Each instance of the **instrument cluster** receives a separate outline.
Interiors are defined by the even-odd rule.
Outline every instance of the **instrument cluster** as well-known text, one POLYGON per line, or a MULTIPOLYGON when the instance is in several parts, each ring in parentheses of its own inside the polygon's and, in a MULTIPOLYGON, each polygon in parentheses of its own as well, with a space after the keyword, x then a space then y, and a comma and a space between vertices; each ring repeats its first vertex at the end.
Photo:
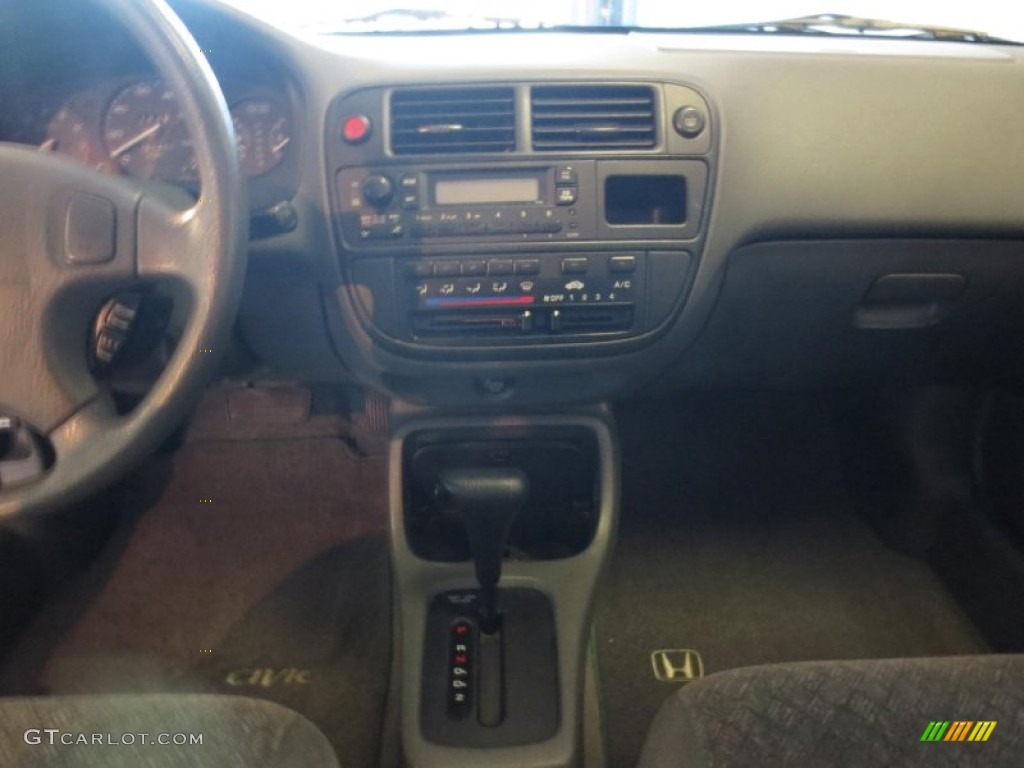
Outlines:
MULTIPOLYGON (((193 146, 173 90, 159 79, 146 77, 112 80, 77 91, 51 111, 39 149, 63 154, 100 171, 190 186, 197 178, 193 146)), ((251 87, 228 96, 243 171, 251 181, 272 176, 293 149, 291 109, 287 95, 269 88, 251 87)))

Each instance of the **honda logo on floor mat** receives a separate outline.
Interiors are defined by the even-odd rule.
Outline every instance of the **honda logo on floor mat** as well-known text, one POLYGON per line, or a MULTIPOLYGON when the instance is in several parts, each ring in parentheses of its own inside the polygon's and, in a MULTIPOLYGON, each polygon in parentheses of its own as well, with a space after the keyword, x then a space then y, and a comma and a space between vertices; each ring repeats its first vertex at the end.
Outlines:
POLYGON ((699 679, 703 676, 704 672, 702 658, 697 651, 690 649, 665 649, 652 652, 651 657, 652 668, 655 676, 659 681, 674 683, 683 683, 699 679))

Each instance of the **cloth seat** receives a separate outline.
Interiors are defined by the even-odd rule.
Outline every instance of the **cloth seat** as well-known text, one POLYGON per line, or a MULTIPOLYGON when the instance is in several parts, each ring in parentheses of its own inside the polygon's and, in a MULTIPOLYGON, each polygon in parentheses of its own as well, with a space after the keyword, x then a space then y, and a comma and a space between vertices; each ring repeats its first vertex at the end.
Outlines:
POLYGON ((0 766, 27 768, 221 768, 338 768, 339 763, 325 735, 302 715, 270 702, 237 696, 191 694, 54 696, 0 698, 0 766), (188 743, 192 735, 202 736, 202 744, 188 743))
POLYGON ((927 766, 931 768, 1024 766, 1024 655, 992 655, 964 657, 789 663, 729 670, 686 685, 663 705, 651 728, 640 761, 641 768, 722 768, 790 766, 797 768, 830 768, 834 766, 927 766), (968 741, 980 721, 996 721, 986 742, 968 741), (922 741, 931 722, 933 732, 942 730, 941 723, 950 722, 938 742, 922 741), (956 742, 956 722, 974 723, 959 729, 965 740, 956 742))

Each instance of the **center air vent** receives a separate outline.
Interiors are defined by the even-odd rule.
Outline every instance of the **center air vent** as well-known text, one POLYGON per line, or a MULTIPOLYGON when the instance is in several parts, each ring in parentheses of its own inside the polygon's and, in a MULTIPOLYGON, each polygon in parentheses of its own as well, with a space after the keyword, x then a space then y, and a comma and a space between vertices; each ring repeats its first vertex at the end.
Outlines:
POLYGON ((534 150, 543 151, 574 150, 609 150, 654 148, 657 138, 655 123, 656 110, 654 90, 648 86, 620 85, 574 85, 570 86, 541 86, 532 88, 532 141, 534 150))
POLYGON ((480 88, 449 88, 397 90, 391 96, 391 145, 395 154, 483 153, 512 151, 515 147, 515 105, 514 92, 511 87, 484 87, 480 88))

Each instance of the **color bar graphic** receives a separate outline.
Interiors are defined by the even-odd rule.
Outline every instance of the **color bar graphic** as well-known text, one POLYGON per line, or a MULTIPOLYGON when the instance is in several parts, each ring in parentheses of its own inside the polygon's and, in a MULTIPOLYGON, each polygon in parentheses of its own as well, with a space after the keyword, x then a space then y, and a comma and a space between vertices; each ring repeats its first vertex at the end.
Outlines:
POLYGON ((974 728, 971 732, 967 740, 970 741, 983 742, 988 740, 992 733, 998 721, 978 721, 974 728))
POLYGON ((921 738, 921 742, 927 742, 940 741, 950 725, 950 721, 930 721, 921 738))
POLYGON ((988 741, 998 721, 930 721, 921 737, 920 742, 962 742, 966 741, 977 742, 988 741))
POLYGON ((969 731, 970 727, 973 725, 973 721, 954 721, 946 735, 943 741, 963 741, 969 731))

